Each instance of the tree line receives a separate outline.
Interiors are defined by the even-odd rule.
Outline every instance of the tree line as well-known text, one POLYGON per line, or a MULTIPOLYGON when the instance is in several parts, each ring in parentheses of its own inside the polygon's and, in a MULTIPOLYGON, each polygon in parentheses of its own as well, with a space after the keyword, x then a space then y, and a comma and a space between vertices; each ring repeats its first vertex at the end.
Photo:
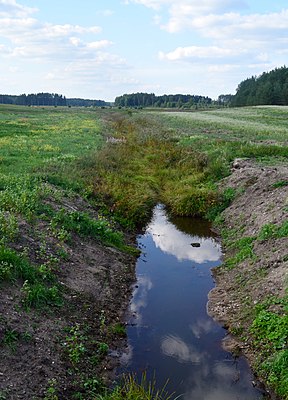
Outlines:
POLYGON ((231 97, 231 106, 242 106, 265 105, 288 105, 288 68, 284 65, 283 67, 277 68, 269 72, 264 72, 259 76, 253 76, 241 82, 238 86, 235 95, 231 97))
POLYGON ((54 93, 39 93, 35 94, 30 94, 12 95, 0 94, 0 104, 8 104, 28 106, 62 106, 93 107, 106 106, 111 104, 101 100, 93 100, 77 98, 73 98, 67 99, 65 96, 54 93))
POLYGON ((185 95, 181 94, 157 96, 153 93, 140 93, 124 94, 124 95, 116 97, 114 102, 115 106, 122 107, 152 107, 175 108, 191 108, 197 106, 209 106, 212 102, 212 98, 196 95, 185 95))

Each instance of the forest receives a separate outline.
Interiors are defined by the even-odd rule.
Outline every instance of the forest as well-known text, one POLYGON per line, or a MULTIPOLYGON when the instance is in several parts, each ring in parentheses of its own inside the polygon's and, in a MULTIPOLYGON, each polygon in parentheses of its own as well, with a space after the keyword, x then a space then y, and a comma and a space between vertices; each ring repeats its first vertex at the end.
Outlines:
POLYGON ((111 105, 102 100, 95 100, 76 98, 71 98, 67 99, 65 96, 54 93, 38 93, 36 94, 22 94, 18 96, 14 95, 0 94, 0 103, 3 104, 19 105, 30 106, 65 106, 86 107, 98 107, 111 105))
POLYGON ((121 96, 116 97, 115 102, 115 106, 122 107, 150 107, 173 108, 191 108, 195 106, 201 105, 202 106, 209 105, 213 102, 211 98, 198 95, 185 95, 181 94, 156 96, 154 93, 133 93, 131 94, 125 94, 121 96))
MULTIPOLYGON (((153 93, 144 93, 140 92, 128 94, 124 94, 115 98, 114 105, 118 107, 146 108, 147 107, 161 108, 194 109, 201 108, 213 105, 220 106, 230 106, 234 107, 243 106, 268 105, 288 105, 288 69, 285 65, 268 72, 264 72, 258 76, 253 76, 244 80, 238 85, 235 95, 229 94, 223 94, 219 95, 217 100, 213 100, 206 96, 185 94, 174 94, 157 96, 153 93)), ((114 104, 103 100, 96 100, 76 98, 66 98, 65 96, 54 93, 38 93, 36 94, 28 94, 14 95, 0 94, 0 104, 5 104, 31 106, 49 106, 88 107, 102 107, 111 106, 114 104)))
POLYGON ((244 80, 238 85, 235 96, 231 96, 231 106, 242 106, 265 105, 288 105, 288 68, 284 65, 283 67, 277 68, 269 72, 264 72, 259 76, 253 76, 244 80))

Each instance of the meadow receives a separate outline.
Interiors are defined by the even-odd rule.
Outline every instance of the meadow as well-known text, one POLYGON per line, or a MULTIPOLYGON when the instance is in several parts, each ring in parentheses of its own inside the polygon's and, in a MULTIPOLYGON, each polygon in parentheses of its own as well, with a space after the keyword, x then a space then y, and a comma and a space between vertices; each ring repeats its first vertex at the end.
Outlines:
MULTIPOLYGON (((140 110, 49 107, 23 107, 0 105, 0 282, 3 287, 9 285, 19 287, 20 305, 28 314, 45 308, 62 307, 65 302, 64 290, 59 283, 57 268, 66 257, 65 246, 73 236, 94 238, 105 246, 113 247, 127 254, 137 254, 136 250, 127 244, 126 235, 133 235, 147 223, 154 205, 160 202, 166 205, 171 214, 186 216, 201 216, 221 225, 221 213, 237 195, 237 189, 219 189, 218 183, 230 174, 231 163, 236 158, 249 158, 261 166, 287 165, 288 151, 288 107, 251 107, 188 112, 144 111, 140 110), (23 226, 38 232, 38 259, 27 249, 20 246, 23 226), (81 211, 63 209, 58 205, 63 203, 63 198, 75 200, 76 196, 90 205, 81 211), (55 252, 45 242, 45 233, 39 231, 44 223, 53 237, 55 252)), ((279 320, 279 335, 274 339, 279 341, 286 323, 279 315, 264 314, 267 308, 258 306, 263 314, 257 314, 252 322, 255 338, 260 337, 267 349, 263 319, 269 327, 279 320)), ((69 351, 81 358, 81 334, 73 330, 71 334, 72 347, 69 351)), ((5 322, 4 337, 0 345, 14 344, 19 337, 5 322)), ((271 384, 284 398, 288 398, 287 375, 271 384)), ((121 398, 121 390, 111 394, 97 394, 96 385, 92 398, 121 398)), ((57 389, 52 383, 47 389, 46 399, 57 399, 57 389)), ((273 234, 287 237, 287 230, 283 224, 283 229, 270 227, 273 234)), ((239 252, 248 246, 247 258, 251 252, 251 241, 240 243, 239 252)), ((235 258, 226 264, 234 267, 242 260, 235 258)), ((274 182, 285 188, 288 181, 274 182)), ((127 394, 134 384, 128 379, 127 394)), ((257 240, 262 240, 265 232, 261 231, 257 240)), ((82 387, 82 399, 87 398, 82 387)), ((283 307, 287 307, 286 300, 282 299, 283 307)), ((238 236, 230 246, 239 242, 238 236)), ((136 385, 133 390, 142 390, 136 385)))

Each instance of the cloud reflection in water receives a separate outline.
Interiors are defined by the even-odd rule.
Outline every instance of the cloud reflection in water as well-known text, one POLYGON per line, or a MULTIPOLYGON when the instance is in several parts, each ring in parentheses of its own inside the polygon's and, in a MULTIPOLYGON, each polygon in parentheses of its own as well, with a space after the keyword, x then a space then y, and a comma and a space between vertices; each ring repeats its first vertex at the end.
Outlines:
POLYGON ((166 335, 162 340, 161 345, 161 349, 164 355, 176 358, 178 362, 182 363, 187 362, 196 363, 200 363, 202 358, 203 358, 203 354, 200 353, 190 345, 187 345, 180 337, 172 335, 166 335))
POLYGON ((206 334, 212 331, 215 323, 211 320, 213 319, 199 319, 193 324, 192 324, 189 326, 195 337, 198 339, 204 334, 206 334))
POLYGON ((186 234, 178 230, 168 219, 163 210, 161 213, 157 209, 157 218, 154 218, 148 228, 147 231, 152 237, 156 247, 161 249, 164 252, 175 256, 179 261, 190 260, 199 264, 210 261, 218 261, 221 255, 221 249, 219 244, 211 238, 203 238, 186 234), (200 247, 196 248, 191 246, 191 242, 196 242, 200 243, 200 247))
MULTIPOLYGON (((240 380, 240 373, 237 362, 232 360, 212 361, 208 352, 199 352, 194 345, 188 344, 178 336, 174 335, 167 335, 162 339, 161 346, 162 353, 166 356, 174 358, 180 363, 189 363, 194 365, 190 376, 186 381, 181 398, 185 400, 240 400, 239 394, 243 395, 250 384, 250 379, 249 375, 243 376, 243 372, 240 380)), ((255 397, 250 397, 248 392, 244 400, 255 399, 255 397)))

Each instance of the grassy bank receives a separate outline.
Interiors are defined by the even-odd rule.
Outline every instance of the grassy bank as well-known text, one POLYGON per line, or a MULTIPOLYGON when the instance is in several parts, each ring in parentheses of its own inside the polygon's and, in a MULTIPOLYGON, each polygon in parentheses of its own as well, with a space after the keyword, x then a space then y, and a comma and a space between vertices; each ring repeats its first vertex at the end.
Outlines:
MULTIPOLYGON (((4 353, 36 337, 36 328, 31 329, 32 319, 36 325, 39 311, 47 313, 52 322, 61 325, 60 316, 66 306, 83 314, 83 320, 79 321, 74 314, 68 326, 63 326, 56 347, 69 367, 69 375, 62 383, 53 376, 46 385, 45 398, 52 399, 71 397, 85 399, 103 396, 104 385, 99 376, 108 348, 124 331, 115 327, 115 314, 106 312, 106 304, 102 298, 97 307, 90 294, 75 294, 71 276, 78 253, 83 254, 96 246, 98 254, 85 262, 91 271, 94 264, 100 265, 99 270, 90 272, 101 282, 103 294, 116 276, 119 290, 131 285, 131 278, 124 280, 129 271, 128 257, 138 253, 129 243, 127 233, 144 226, 149 219, 153 205, 162 201, 174 215, 197 215, 224 223, 221 213, 246 188, 232 187, 219 188, 218 183, 230 174, 231 162, 236 158, 250 158, 262 166, 287 164, 287 111, 286 107, 256 107, 185 113, 174 113, 103 109, 44 108, 0 106, 0 279, 3 295, 13 292, 14 309, 28 320, 27 327, 19 329, 16 322, 5 317, 1 321, 1 347, 4 353), (116 256, 115 270, 104 264, 108 256, 113 263, 116 256), (62 393, 65 380, 69 381, 71 393, 62 393), (94 308, 94 322, 84 322, 94 308), (99 337, 96 342, 91 339, 96 330, 99 337), (72 301, 77 297, 77 306, 72 301), (124 269, 117 267, 120 262, 124 269)), ((276 296, 273 300, 278 312, 271 306, 271 300, 262 298, 260 304, 251 305, 251 312, 246 322, 255 347, 260 355, 256 369, 283 398, 287 398, 287 375, 276 371, 287 371, 286 298, 276 296), (272 334, 272 326, 277 326, 277 334, 272 334)), ((242 237, 241 230, 233 233, 231 229, 223 232, 233 253, 225 265, 226 270, 235 270, 244 259, 254 262, 254 244, 271 236, 287 239, 287 227, 284 221, 282 226, 263 225, 254 236, 242 237)), ((273 184, 285 189, 288 182, 284 179, 273 184)), ((83 260, 80 268, 75 270, 75 277, 83 274, 83 260)), ((133 384, 127 380, 125 384, 128 393, 133 384)), ((112 397, 121 399, 118 388, 112 397)), ((126 302, 129 294, 121 292, 126 302)), ((142 390, 135 385, 135 394, 142 390)))

